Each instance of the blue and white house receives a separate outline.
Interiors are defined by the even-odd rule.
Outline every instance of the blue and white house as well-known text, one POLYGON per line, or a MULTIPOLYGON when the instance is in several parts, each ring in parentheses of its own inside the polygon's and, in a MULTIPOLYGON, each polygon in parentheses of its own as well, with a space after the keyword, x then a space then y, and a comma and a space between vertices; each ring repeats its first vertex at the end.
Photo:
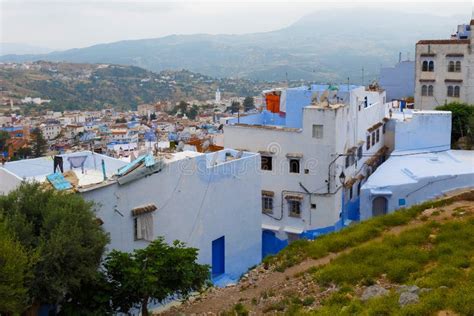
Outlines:
POLYGON ((313 85, 309 87, 286 88, 263 91, 263 97, 266 103, 261 113, 226 120, 224 128, 224 147, 260 153, 261 158, 257 171, 261 175, 262 225, 262 256, 278 252, 290 242, 300 238, 313 239, 320 235, 340 229, 351 221, 359 219, 359 189, 367 175, 377 164, 385 152, 383 132, 384 119, 387 108, 385 101, 385 93, 376 87, 313 85))
POLYGON ((393 211, 439 197, 446 193, 457 189, 474 187, 474 151, 450 150, 451 120, 451 112, 441 111, 406 111, 401 113, 395 113, 390 121, 386 125, 386 143, 393 151, 390 156, 368 179, 362 187, 360 201, 361 219, 367 219, 371 217, 393 212, 393 211))
POLYGON ((87 151, 61 155, 63 173, 53 173, 55 157, 45 157, 5 163, 0 169, 0 194, 6 194, 17 187, 22 181, 50 182, 56 189, 73 189, 86 199, 96 203, 96 216, 112 239, 107 250, 117 249, 125 252, 146 246, 156 237, 163 236, 168 243, 178 239, 199 250, 199 262, 211 265, 213 281, 219 286, 237 279, 251 267, 259 263, 261 259, 261 222, 260 175, 255 172, 260 162, 259 154, 226 149, 208 154, 187 151, 171 154, 145 155, 128 164, 120 160, 87 151))

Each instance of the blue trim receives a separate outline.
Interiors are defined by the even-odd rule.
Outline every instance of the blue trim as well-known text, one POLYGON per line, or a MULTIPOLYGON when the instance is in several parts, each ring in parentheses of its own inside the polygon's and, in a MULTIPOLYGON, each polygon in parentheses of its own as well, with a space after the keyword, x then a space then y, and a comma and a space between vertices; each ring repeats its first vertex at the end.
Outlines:
POLYGON ((276 237, 276 236, 275 232, 268 230, 263 230, 262 233, 262 259, 269 255, 273 255, 276 254, 288 245, 288 240, 282 240, 276 237))
POLYGON ((337 221, 334 225, 316 229, 306 231, 299 235, 302 238, 308 239, 312 240, 322 235, 324 235, 333 232, 338 231, 344 227, 345 226, 343 221, 342 218, 341 219, 337 221))

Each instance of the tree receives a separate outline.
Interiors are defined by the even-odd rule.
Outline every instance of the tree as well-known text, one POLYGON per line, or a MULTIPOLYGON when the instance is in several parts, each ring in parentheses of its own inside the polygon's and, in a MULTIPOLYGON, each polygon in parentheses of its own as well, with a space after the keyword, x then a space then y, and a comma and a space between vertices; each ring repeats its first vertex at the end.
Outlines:
POLYGON ((161 237, 151 242, 145 249, 138 249, 131 253, 127 253, 114 250, 106 257, 104 264, 105 272, 112 289, 112 304, 116 311, 126 313, 132 308, 140 306, 143 315, 148 316, 147 304, 151 301, 162 302, 172 295, 186 296, 191 292, 202 288, 209 276, 209 267, 195 262, 197 258, 198 250, 194 248, 187 248, 184 243, 176 241, 170 246, 161 237))
POLYGON ((157 118, 157 117, 156 113, 151 113, 150 116, 150 120, 156 120, 157 118))
POLYGON ((31 155, 32 157, 32 151, 30 147, 23 147, 19 148, 11 159, 12 161, 24 159, 29 158, 31 155))
POLYGON ((253 97, 248 96, 243 100, 244 111, 247 112, 255 108, 254 103, 254 101, 253 97))
POLYGON ((443 106, 437 107, 436 110, 451 111, 452 113, 452 125, 451 142, 453 146, 457 142, 459 138, 466 136, 472 137, 472 131, 469 127, 469 123, 471 119, 474 115, 474 106, 464 103, 460 103, 454 102, 443 106))
POLYGON ((119 124, 120 123, 125 123, 128 121, 123 117, 119 117, 121 118, 117 118, 115 121, 115 123, 119 124))
POLYGON ((232 114, 235 113, 239 112, 240 108, 240 103, 237 101, 232 101, 231 106, 231 112, 232 114))
POLYGON ((196 117, 199 111, 197 110, 199 109, 197 105, 193 105, 189 111, 187 113, 187 117, 192 120, 194 120, 196 117))
POLYGON ((93 204, 84 200, 80 195, 55 191, 51 189, 46 189, 38 183, 25 183, 21 184, 19 188, 5 196, 0 196, 0 216, 24 249, 28 250, 29 256, 35 255, 38 259, 32 268, 33 279, 28 284, 28 296, 30 305, 47 304, 61 304, 70 293, 74 293, 80 290, 82 286, 95 278, 108 240, 108 236, 97 223, 92 210, 93 204))
POLYGON ((31 133, 32 143, 32 149, 34 157, 39 157, 43 156, 46 151, 47 143, 40 129, 38 128, 34 128, 31 133))
POLYGON ((17 241, 13 237, 8 231, 4 221, 0 221, 0 314, 5 314, 20 313, 24 311, 27 302, 28 294, 27 282, 31 276, 30 263, 27 252, 23 246, 17 241))
POLYGON ((6 148, 6 144, 9 138, 10 138, 10 134, 8 132, 4 131, 0 131, 0 153, 4 151, 6 148))

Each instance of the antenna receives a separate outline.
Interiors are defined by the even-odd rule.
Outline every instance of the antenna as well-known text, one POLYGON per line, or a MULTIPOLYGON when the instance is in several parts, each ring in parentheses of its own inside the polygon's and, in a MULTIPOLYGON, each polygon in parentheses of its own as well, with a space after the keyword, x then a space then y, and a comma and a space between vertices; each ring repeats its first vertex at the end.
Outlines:
POLYGON ((366 85, 364 83, 364 67, 362 67, 362 85, 366 85))

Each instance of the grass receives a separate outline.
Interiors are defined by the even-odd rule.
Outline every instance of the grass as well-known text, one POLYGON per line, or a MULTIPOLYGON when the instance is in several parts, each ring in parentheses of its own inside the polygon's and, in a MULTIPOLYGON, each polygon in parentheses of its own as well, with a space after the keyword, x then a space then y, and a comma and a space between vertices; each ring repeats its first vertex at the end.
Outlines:
POLYGON ((440 207, 448 205, 458 200, 474 200, 474 192, 468 192, 461 195, 435 201, 430 201, 404 209, 395 212, 387 215, 370 219, 362 223, 347 227, 340 231, 322 236, 313 241, 303 240, 299 240, 292 243, 278 254, 274 256, 269 256, 264 259, 264 264, 273 266, 278 271, 283 271, 287 268, 299 263, 308 258, 318 259, 323 257, 332 252, 337 252, 348 249, 370 240, 381 236, 383 232, 393 227, 404 225, 414 219, 426 209, 440 207))
POLYGON ((474 272, 471 268, 474 264, 474 218, 466 218, 444 224, 432 223, 427 223, 420 227, 403 232, 398 236, 385 237, 382 241, 373 241, 355 248, 350 252, 340 256, 327 265, 313 271, 313 276, 318 283, 323 286, 335 284, 343 288, 361 286, 368 279, 376 280, 384 278, 392 283, 401 284, 415 284, 422 288, 430 288, 428 292, 420 293, 420 303, 400 307, 398 303, 398 295, 394 290, 386 297, 372 299, 363 303, 355 296, 347 296, 347 289, 343 291, 338 291, 322 302, 322 307, 314 312, 315 315, 351 315, 355 314, 368 315, 431 315, 440 310, 450 310, 462 315, 474 315, 474 272), (436 234, 436 238, 429 238, 431 234, 436 234))

